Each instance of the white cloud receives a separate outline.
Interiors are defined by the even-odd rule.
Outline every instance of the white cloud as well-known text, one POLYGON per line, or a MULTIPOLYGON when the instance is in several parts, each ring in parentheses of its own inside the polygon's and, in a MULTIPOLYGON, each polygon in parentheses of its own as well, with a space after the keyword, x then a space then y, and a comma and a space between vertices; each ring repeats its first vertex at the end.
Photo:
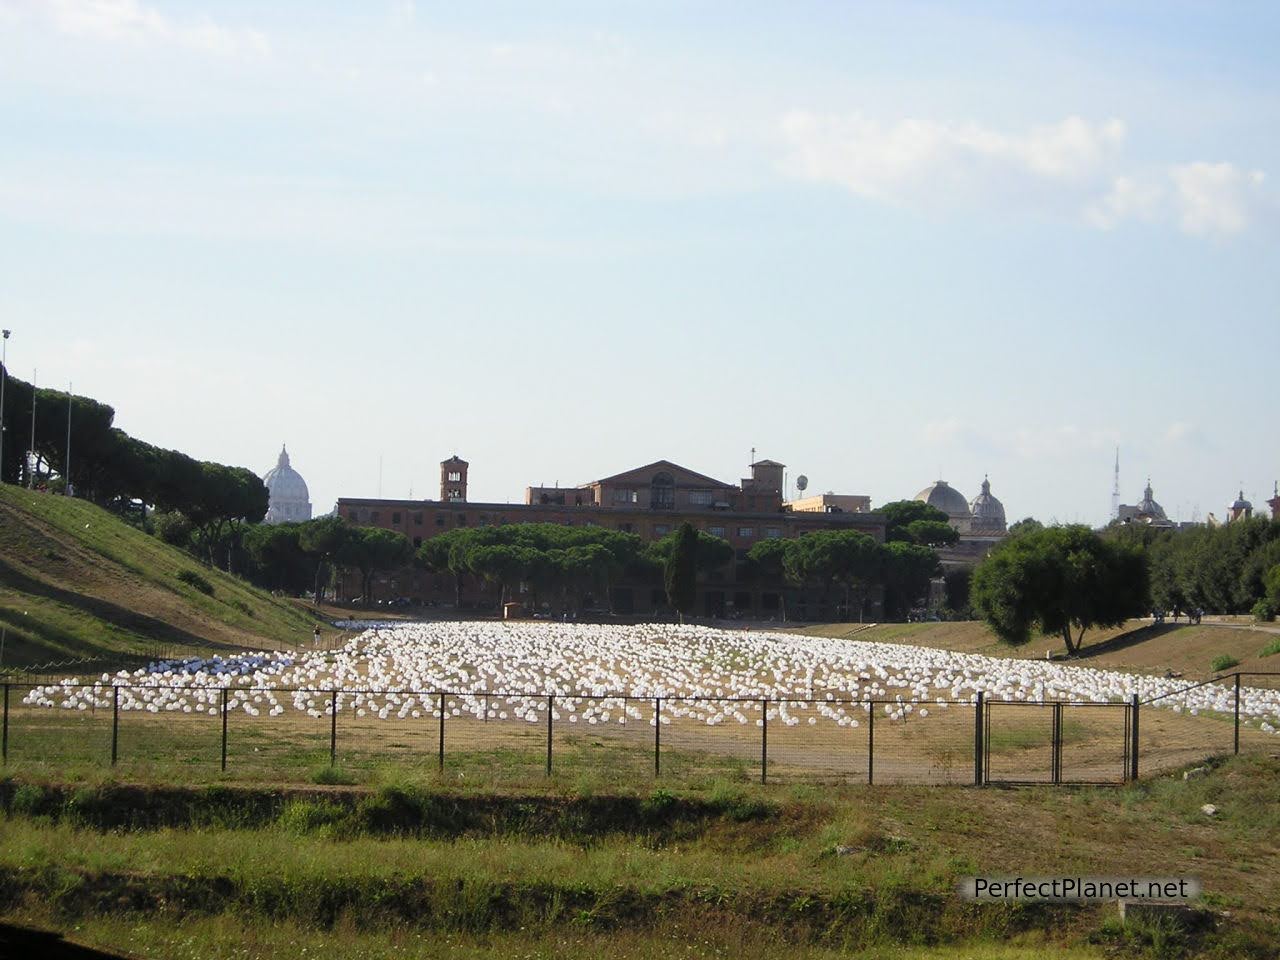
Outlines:
POLYGON ((962 203, 1003 207, 1054 206, 1083 215, 1086 223, 1107 231, 1130 221, 1170 224, 1193 236, 1225 236, 1240 233, 1255 222, 1267 200, 1262 171, 1247 171, 1229 162, 1192 162, 1141 172, 1124 172, 1121 153, 1126 141, 1126 125, 1118 118, 1096 123, 1074 116, 1014 133, 972 122, 951 123, 905 118, 887 124, 861 114, 823 115, 795 110, 783 117, 779 126, 786 150, 784 169, 789 175, 812 182, 838 185, 861 197, 895 204, 946 208, 962 203))
POLYGON ((175 46, 220 56, 231 57, 244 55, 263 56, 270 52, 267 37, 257 30, 225 28, 206 16, 187 22, 177 22, 159 11, 136 0, 45 0, 41 2, 24 2, 20 0, 0 0, 9 12, 30 12, 52 24, 55 29, 69 35, 118 43, 175 46))
POLYGON ((1251 223, 1254 205, 1258 202, 1264 175, 1260 170, 1244 172, 1231 163, 1196 162, 1171 168, 1170 175, 1176 191, 1177 214, 1181 228, 1188 233, 1206 235, 1239 233, 1251 223))
POLYGON ((820 115, 795 110, 781 120, 781 132, 789 150, 787 169, 793 174, 810 181, 836 183, 863 197, 906 203, 925 197, 951 196, 958 187, 973 195, 999 191, 1010 174, 1036 181, 1072 184, 1091 179, 1104 167, 1125 139, 1125 124, 1115 119, 1095 124, 1074 116, 1019 133, 1009 133, 975 123, 947 123, 909 118, 886 124, 858 113, 842 116, 820 115))
POLYGON ((1086 208, 1085 215, 1089 222, 1102 229, 1111 229, 1128 219, 1153 220, 1159 216, 1162 203, 1166 201, 1167 193, 1163 187, 1140 178, 1120 176, 1114 179, 1106 195, 1086 208))

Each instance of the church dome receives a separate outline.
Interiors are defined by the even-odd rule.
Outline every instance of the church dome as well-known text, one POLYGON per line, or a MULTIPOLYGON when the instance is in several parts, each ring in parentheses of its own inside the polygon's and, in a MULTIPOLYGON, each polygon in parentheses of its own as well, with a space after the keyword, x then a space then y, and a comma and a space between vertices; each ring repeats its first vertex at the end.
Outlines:
POLYGON ((1251 502, 1245 499, 1242 490, 1239 493, 1237 498, 1230 508, 1235 511, 1252 511, 1252 506, 1251 502))
POLYGON ((307 485, 301 475, 291 467, 287 450, 282 446, 276 467, 268 471, 262 479, 269 493, 269 505, 264 523, 300 522, 311 519, 311 507, 307 485))
POLYGON ((944 512, 953 520, 967 519, 971 516, 968 504, 964 496, 957 490, 949 486, 946 481, 938 480, 932 485, 919 492, 914 499, 925 502, 934 507, 944 512))
POLYGON ((970 504, 973 521, 972 527, 975 532, 997 532, 1002 533, 1006 531, 1006 516, 1002 502, 991 494, 989 481, 985 476, 981 486, 981 492, 970 504))
POLYGON ((1149 479, 1147 485, 1144 490, 1144 496, 1138 508, 1138 515, 1144 517, 1160 520, 1166 520, 1167 518, 1164 510, 1158 502, 1154 501, 1153 496, 1153 491, 1149 479))

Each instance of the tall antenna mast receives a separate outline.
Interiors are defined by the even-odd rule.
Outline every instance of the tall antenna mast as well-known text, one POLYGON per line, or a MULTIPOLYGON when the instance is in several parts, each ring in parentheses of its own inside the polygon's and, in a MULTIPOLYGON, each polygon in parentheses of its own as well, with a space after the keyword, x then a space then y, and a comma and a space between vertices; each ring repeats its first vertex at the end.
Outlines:
POLYGON ((1112 520, 1117 520, 1119 515, 1120 495, 1120 480, 1119 449, 1117 445, 1115 456, 1114 476, 1110 516, 1112 520))

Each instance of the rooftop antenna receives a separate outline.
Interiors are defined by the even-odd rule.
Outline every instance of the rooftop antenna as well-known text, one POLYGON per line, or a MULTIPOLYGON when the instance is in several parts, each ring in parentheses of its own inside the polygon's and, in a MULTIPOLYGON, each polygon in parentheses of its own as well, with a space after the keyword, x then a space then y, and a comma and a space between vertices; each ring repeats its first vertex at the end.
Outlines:
POLYGON ((1110 515, 1113 520, 1118 519, 1119 514, 1120 484, 1119 449, 1117 445, 1115 455, 1115 460, 1113 486, 1110 515))
POLYGON ((750 452, 750 456, 749 465, 754 464, 756 457, 756 449, 753 445, 750 452))

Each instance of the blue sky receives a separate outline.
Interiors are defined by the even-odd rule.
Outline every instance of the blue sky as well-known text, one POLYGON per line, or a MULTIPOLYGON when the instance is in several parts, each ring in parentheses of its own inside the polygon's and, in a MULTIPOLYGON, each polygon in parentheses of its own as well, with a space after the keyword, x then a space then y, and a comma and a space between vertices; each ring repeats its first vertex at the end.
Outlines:
POLYGON ((1148 474, 1171 517, 1222 512, 1237 490, 1265 501, 1280 470, 1272 373, 1280 350, 1280 77, 1272 47, 1280 15, 1274 4, 397 3, 171 3, 154 0, 0 0, 0 304, 13 372, 112 402, 120 426, 147 440, 265 472, 285 440, 320 512, 341 496, 377 495, 395 496, 436 496, 439 461, 456 451, 472 463, 472 499, 519 500, 526 484, 577 484, 664 456, 728 481, 744 475, 751 448, 808 475, 813 490, 869 494, 876 503, 911 495, 941 474, 970 498, 987 472, 1012 517, 1103 522, 1109 507, 1114 446, 1121 446, 1123 500, 1135 503, 1148 474))

